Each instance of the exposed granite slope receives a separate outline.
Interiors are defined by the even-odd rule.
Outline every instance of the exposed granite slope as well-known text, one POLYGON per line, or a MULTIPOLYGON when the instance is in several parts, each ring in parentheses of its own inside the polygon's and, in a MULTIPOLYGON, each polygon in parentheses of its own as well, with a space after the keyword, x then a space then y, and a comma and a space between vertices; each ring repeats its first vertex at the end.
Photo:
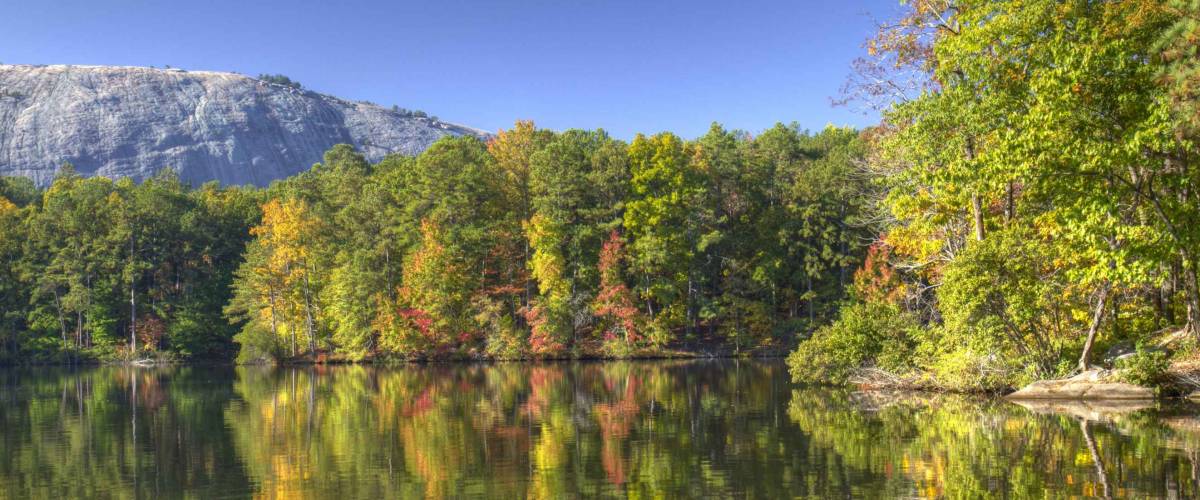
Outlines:
POLYGON ((45 186, 63 162, 71 162, 81 174, 143 179, 168 166, 178 171, 184 180, 195 183, 216 179, 224 184, 263 184, 309 168, 328 148, 337 143, 352 143, 373 162, 392 152, 416 154, 444 135, 486 135, 481 131, 358 102, 266 82, 234 73, 132 67, 0 65, 0 175, 23 175, 45 186))

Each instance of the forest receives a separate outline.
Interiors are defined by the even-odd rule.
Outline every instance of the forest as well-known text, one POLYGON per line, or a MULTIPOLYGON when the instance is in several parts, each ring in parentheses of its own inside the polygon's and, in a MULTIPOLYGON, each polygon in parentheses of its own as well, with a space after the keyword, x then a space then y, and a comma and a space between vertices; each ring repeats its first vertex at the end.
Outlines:
POLYGON ((1171 363, 1185 364, 1200 357, 1195 344, 1200 323, 1200 287, 1197 280, 1200 234, 1200 2, 1190 0, 1036 1, 919 1, 907 3, 904 17, 881 28, 866 44, 867 52, 847 86, 848 97, 885 106, 866 163, 884 185, 872 211, 877 234, 839 317, 801 344, 790 358, 795 380, 828 382, 875 380, 966 390, 1006 390, 1038 379, 1064 377, 1100 365, 1119 368, 1130 383, 1160 384, 1171 363))
POLYGON ((77 176, 68 165, 46 190, 14 177, 0 182, 0 356, 11 362, 125 359, 143 357, 299 360, 520 359, 788 352, 794 381, 824 383, 874 381, 972 391, 1007 390, 1037 379, 1068 376, 1100 365, 1120 368, 1134 384, 1157 385, 1172 366, 1200 360, 1200 8, 1198 0, 915 0, 870 38, 843 91, 847 105, 878 109, 880 124, 860 130, 830 126, 816 133, 782 124, 756 134, 713 127, 693 141, 666 132, 620 141, 599 130, 549 131, 523 121, 486 139, 446 137, 416 157, 392 156, 372 165, 348 145, 337 145, 308 171, 263 188, 183 185, 168 172, 142 183, 77 176))
POLYGON ((142 183, 78 175, 67 165, 44 191, 17 177, 0 183, 0 296, 4 309, 0 343, 9 362, 212 358, 245 361, 575 358, 697 353, 780 352, 833 315, 871 237, 861 225, 864 141, 856 130, 831 127, 814 134, 782 124, 755 136, 714 126, 695 142, 664 133, 623 142, 600 131, 571 130, 557 133, 522 122, 486 141, 471 137, 444 138, 416 157, 392 156, 372 166, 348 144, 335 146, 310 170, 262 189, 205 185, 192 189, 167 171, 142 183))

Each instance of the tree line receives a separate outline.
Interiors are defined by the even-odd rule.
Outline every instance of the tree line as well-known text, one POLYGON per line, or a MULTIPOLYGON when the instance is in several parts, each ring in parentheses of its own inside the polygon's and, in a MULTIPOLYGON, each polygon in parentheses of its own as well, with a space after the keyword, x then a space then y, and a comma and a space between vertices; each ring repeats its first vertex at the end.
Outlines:
POLYGON ((963 389, 1005 389, 1037 378, 1066 376, 1101 364, 1126 368, 1140 383, 1154 383, 1170 359, 1194 355, 1200 320, 1200 162, 1200 56, 1200 2, 1179 0, 1063 1, 922 0, 906 3, 903 17, 878 30, 848 87, 850 98, 881 105, 884 119, 874 130, 867 163, 884 185, 871 205, 878 236, 856 276, 850 303, 833 324, 821 330, 793 354, 792 367, 796 380, 840 381, 871 376, 963 389), (1112 359, 1129 350, 1135 353, 1116 362, 1112 359))
POLYGON ((115 181, 101 177, 83 178, 69 166, 63 168, 49 188, 40 191, 26 178, 13 177, 0 178, 0 360, 15 362, 51 362, 126 357, 138 350, 164 347, 181 356, 226 357, 235 352, 229 340, 236 331, 222 316, 221 309, 231 296, 229 286, 257 215, 259 194, 250 189, 217 187, 214 182, 192 190, 168 173, 138 184, 126 179, 115 181))
POLYGON ((310 359, 516 358, 633 355, 678 349, 735 351, 787 348, 833 314, 870 238, 863 225, 865 139, 857 130, 831 127, 814 134, 781 124, 754 136, 713 125, 707 134, 690 142, 668 132, 622 142, 599 130, 548 131, 522 121, 490 138, 445 137, 416 157, 392 155, 373 165, 348 145, 334 146, 312 169, 262 188, 183 185, 169 170, 142 183, 81 176, 66 166, 47 189, 38 189, 23 178, 0 179, 0 353, 16 362, 161 356, 177 358, 310 359))
POLYGON ((881 124, 862 131, 832 128, 813 134, 782 124, 754 136, 715 126, 695 141, 664 133, 620 141, 599 130, 547 131, 523 121, 491 138, 444 138, 416 157, 392 156, 372 165, 347 145, 335 146, 313 169, 262 189, 203 186, 192 190, 166 174, 143 183, 79 177, 68 169, 45 191, 15 178, 0 183, 0 343, 8 360, 129 355, 147 350, 181 356, 241 354, 243 360, 307 357, 379 358, 624 356, 678 349, 739 351, 800 345, 792 356, 792 374, 799 381, 839 382, 867 377, 963 389, 1003 390, 1038 378, 1067 376, 1099 365, 1121 367, 1132 382, 1154 383, 1170 361, 1196 355, 1200 328, 1200 172, 1200 6, 1193 0, 921 0, 902 3, 903 16, 880 27, 846 87, 847 100, 880 108, 881 124))

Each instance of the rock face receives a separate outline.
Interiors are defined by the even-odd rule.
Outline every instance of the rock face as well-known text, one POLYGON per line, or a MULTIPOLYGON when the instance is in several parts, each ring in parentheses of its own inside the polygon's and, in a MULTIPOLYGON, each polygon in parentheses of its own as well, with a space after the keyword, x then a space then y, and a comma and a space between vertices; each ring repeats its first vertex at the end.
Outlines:
POLYGON ((1153 389, 1111 380, 1111 373, 1105 370, 1092 370, 1067 379, 1037 381, 1005 397, 1016 400, 1045 400, 1062 399, 1085 400, 1142 400, 1156 398, 1153 389))
POLYGON ((71 162, 81 174, 143 179, 166 167, 176 170, 182 179, 195 184, 214 179, 226 184, 264 184, 310 168, 331 145, 349 142, 374 162, 391 153, 416 154, 445 135, 487 135, 481 131, 360 102, 354 102, 231 73, 131 67, 0 65, 0 175, 30 176, 39 185, 47 185, 63 162, 71 162))

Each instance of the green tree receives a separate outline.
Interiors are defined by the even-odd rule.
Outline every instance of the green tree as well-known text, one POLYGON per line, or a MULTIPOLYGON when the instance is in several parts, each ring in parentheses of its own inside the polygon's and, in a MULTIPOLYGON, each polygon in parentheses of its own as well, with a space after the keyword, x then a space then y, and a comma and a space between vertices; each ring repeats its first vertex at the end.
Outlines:
POLYGON ((633 260, 641 276, 639 290, 654 328, 650 333, 650 340, 660 345, 668 341, 671 328, 686 325, 695 289, 695 265, 696 245, 699 238, 697 222, 691 209, 703 197, 703 189, 698 173, 692 166, 687 146, 682 140, 670 133, 664 133, 649 137, 638 135, 629 146, 631 186, 623 224, 631 235, 633 260))

